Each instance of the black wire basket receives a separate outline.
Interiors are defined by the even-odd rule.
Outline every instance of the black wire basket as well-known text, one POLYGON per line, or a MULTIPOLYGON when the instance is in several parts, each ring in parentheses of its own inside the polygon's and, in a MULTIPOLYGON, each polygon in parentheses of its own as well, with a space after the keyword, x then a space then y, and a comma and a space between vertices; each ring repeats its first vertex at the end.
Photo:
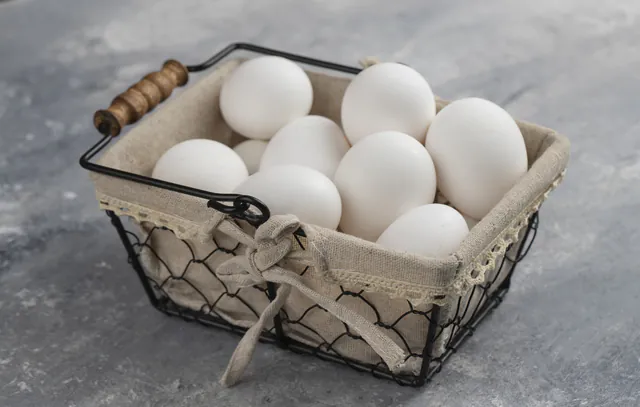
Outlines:
MULTIPOLYGON (((393 380, 402 385, 417 387, 424 385, 474 332, 477 326, 501 303, 509 288, 512 276, 518 264, 528 254, 538 229, 538 211, 531 215, 526 226, 520 233, 517 242, 511 244, 484 282, 473 287, 468 295, 459 297, 452 313, 449 309, 445 318, 440 306, 433 304, 427 309, 417 309, 407 300, 405 309, 394 321, 383 320, 380 313, 364 291, 350 291, 341 287, 339 295, 333 300, 340 302, 347 298, 365 303, 375 317, 372 322, 377 326, 393 334, 409 355, 423 359, 418 374, 394 374, 383 361, 367 363, 343 355, 336 345, 338 341, 364 341, 362 337, 350 331, 346 324, 344 331, 336 337, 328 340, 319 332, 305 323, 308 314, 321 306, 315 304, 294 317, 283 310, 274 318, 272 326, 262 333, 260 340, 296 352, 343 364, 360 371, 369 372, 375 377, 393 380), (424 346, 418 351, 411 348, 396 326, 409 316, 423 318, 426 330, 424 346), (298 325, 317 338, 315 346, 303 343, 289 336, 284 326, 298 325), (442 352, 434 353, 435 343, 447 332, 442 352)), ((207 267, 209 272, 224 288, 218 297, 212 300, 202 293, 186 272, 192 264, 206 265, 207 258, 219 252, 235 256, 239 247, 226 247, 216 242, 211 251, 203 256, 197 255, 186 239, 182 241, 192 254, 186 263, 177 268, 170 265, 149 243, 156 233, 171 231, 165 227, 156 226, 146 231, 127 226, 126 215, 106 210, 127 252, 128 260, 136 273, 152 305, 163 313, 240 334, 244 333, 248 328, 230 323, 218 313, 219 301, 236 301, 238 306, 259 317, 259 313, 244 297, 248 290, 257 290, 268 301, 274 301, 277 285, 270 283, 239 289, 231 289, 218 277, 213 269, 207 267), (177 281, 189 285, 202 296, 202 305, 199 309, 187 308, 173 301, 167 287, 177 281), (143 266, 140 256, 143 251, 150 254, 168 270, 168 276, 161 281, 151 278, 143 266)), ((243 220, 257 226, 269 218, 269 210, 263 203, 252 197, 230 194, 216 194, 162 181, 138 174, 98 164, 95 159, 113 140, 123 126, 137 120, 170 94, 170 90, 157 100, 147 100, 147 106, 132 119, 121 121, 115 131, 113 125, 117 120, 112 117, 96 121, 96 126, 103 137, 80 158, 80 166, 92 172, 208 200, 208 206, 239 220, 243 220)), ((186 67, 187 72, 200 72, 213 66, 235 51, 247 51, 255 54, 280 56, 304 64, 348 75, 356 75, 360 69, 248 44, 239 43, 230 45, 203 63, 186 67)), ((297 244, 304 250, 303 239, 296 238, 297 244)), ((125 100, 132 109, 133 102, 125 100)))

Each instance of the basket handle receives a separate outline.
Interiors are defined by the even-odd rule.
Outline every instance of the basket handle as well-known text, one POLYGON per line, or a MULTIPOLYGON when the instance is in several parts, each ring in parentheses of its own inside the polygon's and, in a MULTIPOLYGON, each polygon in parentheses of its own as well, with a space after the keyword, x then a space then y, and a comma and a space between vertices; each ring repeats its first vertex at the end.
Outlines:
POLYGON ((94 125, 100 133, 114 137, 119 135, 123 127, 134 123, 141 119, 146 113, 152 110, 159 104, 168 98, 176 87, 183 86, 188 82, 188 70, 184 65, 176 60, 167 60, 160 71, 150 73, 124 92, 114 98, 108 109, 96 111, 94 115, 94 125))

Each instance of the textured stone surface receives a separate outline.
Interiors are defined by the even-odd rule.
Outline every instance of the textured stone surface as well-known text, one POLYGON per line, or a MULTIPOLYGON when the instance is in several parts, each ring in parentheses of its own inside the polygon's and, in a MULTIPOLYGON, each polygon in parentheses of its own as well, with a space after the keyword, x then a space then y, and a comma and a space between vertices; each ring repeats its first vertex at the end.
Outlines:
POLYGON ((640 89, 640 4, 636 0, 494 1, 404 1, 322 0, 297 2, 131 0, 127 2, 17 0, 0 2, 0 380, 0 406, 323 406, 329 405, 460 406, 635 406, 640 392, 640 281, 636 256, 640 207, 640 146, 638 108, 640 89), (237 337, 161 315, 148 305, 111 227, 98 210, 87 174, 77 166, 77 158, 96 139, 90 123, 92 112, 166 58, 175 57, 189 63, 202 60, 231 41, 244 40, 350 64, 367 54, 409 63, 425 74, 437 94, 449 99, 472 95, 488 98, 506 107, 514 116, 555 128, 572 138, 573 156, 568 178, 542 210, 540 239, 519 271, 507 300, 426 389, 404 388, 331 364, 260 345, 243 384, 224 390, 216 382, 237 342, 237 337))

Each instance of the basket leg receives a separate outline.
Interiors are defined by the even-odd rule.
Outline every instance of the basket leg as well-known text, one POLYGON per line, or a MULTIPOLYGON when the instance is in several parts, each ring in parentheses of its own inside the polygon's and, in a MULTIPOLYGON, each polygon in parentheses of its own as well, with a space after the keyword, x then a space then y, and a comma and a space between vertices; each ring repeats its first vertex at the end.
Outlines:
POLYGON ((139 261, 138 257, 126 233, 126 231, 118 215, 117 215, 112 211, 106 211, 106 212, 110 219, 112 224, 115 228, 127 252, 128 258, 130 263, 136 272, 152 305, 157 309, 159 306, 159 301, 154 292, 139 261))
POLYGON ((439 325, 440 315, 440 306, 436 305, 433 305, 430 316, 427 334, 426 343, 422 353, 422 364, 420 373, 417 379, 417 386, 421 386, 425 384, 427 376, 428 376, 433 355, 433 351, 436 336, 439 325))

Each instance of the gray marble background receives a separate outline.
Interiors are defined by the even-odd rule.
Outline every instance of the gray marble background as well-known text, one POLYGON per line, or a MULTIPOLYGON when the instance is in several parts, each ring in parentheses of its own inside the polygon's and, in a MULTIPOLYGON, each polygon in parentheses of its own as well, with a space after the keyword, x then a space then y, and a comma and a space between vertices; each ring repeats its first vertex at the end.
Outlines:
POLYGON ((382 406, 637 406, 640 389, 640 272, 637 259, 640 220, 640 4, 638 0, 436 1, 294 0, 248 1, 170 0, 82 1, 9 0, 0 2, 0 406, 322 406, 345 405, 382 406), (516 117, 555 128, 571 138, 573 155, 566 181, 542 209, 540 239, 520 269, 505 302, 426 389, 406 389, 317 359, 292 354, 261 344, 243 384, 223 390, 216 382, 239 338, 163 316, 148 305, 107 218, 98 210, 87 174, 77 166, 77 158, 95 139, 90 116, 120 91, 171 56, 190 64, 204 59, 229 42, 243 40, 350 64, 367 55, 406 62, 423 72, 438 95, 450 99, 471 95, 488 98, 504 106, 516 117))

